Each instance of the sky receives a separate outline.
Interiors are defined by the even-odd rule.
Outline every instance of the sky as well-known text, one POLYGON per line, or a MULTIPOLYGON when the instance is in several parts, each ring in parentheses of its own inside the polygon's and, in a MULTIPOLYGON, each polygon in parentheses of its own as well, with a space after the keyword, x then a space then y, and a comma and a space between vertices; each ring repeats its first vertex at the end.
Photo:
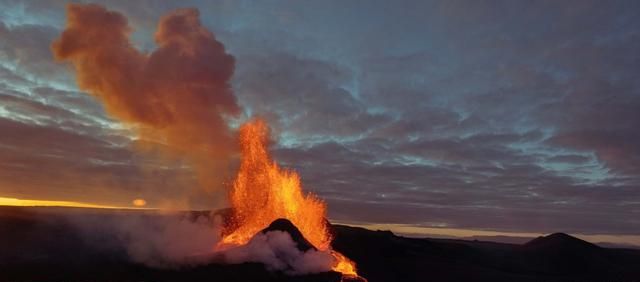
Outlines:
MULTIPOLYGON (((630 236, 640 235, 640 23, 640 1, 596 1, 564 1, 100 1, 102 5, 125 16, 132 28, 131 43, 142 52, 151 53, 158 48, 153 38, 160 18, 177 8, 197 7, 200 20, 234 59, 229 83, 239 111, 233 119, 225 120, 233 130, 240 121, 259 116, 267 120, 272 129, 272 152, 279 163, 300 173, 305 188, 326 200, 331 220, 362 225, 484 230, 518 233, 570 233, 630 236)), ((234 164, 216 165, 207 173, 217 184, 208 183, 206 191, 197 191, 199 171, 179 154, 166 154, 139 144, 137 130, 106 113, 105 106, 78 86, 71 64, 55 60, 51 46, 65 28, 65 1, 24 1, 0 0, 0 197, 126 206, 134 199, 144 199, 150 207, 218 208, 224 206, 224 190, 234 170, 234 164)))

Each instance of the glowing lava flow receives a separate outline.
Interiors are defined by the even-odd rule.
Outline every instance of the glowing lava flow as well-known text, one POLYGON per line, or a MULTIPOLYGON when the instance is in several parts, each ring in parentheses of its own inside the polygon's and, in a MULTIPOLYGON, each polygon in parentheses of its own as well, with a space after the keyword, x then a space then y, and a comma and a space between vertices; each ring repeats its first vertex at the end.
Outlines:
POLYGON ((357 275, 354 263, 341 254, 330 249, 331 238, 325 218, 326 214, 326 204, 311 193, 303 193, 299 176, 293 171, 284 169, 271 159, 268 151, 269 129, 264 121, 258 119, 241 125, 240 132, 240 141, 242 157, 239 171, 233 185, 230 195, 230 200, 234 213, 232 220, 233 231, 222 238, 222 245, 242 245, 247 243, 253 236, 278 218, 285 218, 291 221, 301 232, 306 239, 321 251, 330 251, 335 259, 333 270, 349 275, 357 275))

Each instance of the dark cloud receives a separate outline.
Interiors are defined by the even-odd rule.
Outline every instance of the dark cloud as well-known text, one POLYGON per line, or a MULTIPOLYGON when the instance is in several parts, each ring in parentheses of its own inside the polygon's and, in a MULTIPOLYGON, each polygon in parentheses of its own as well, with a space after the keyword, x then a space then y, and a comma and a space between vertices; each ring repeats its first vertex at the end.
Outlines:
MULTIPOLYGON (((305 187, 327 199, 331 218, 347 221, 401 223, 416 225, 524 231, 637 234, 640 192, 640 112, 640 58, 637 51, 640 47, 640 7, 637 1, 487 2, 447 1, 346 3, 330 1, 276 5, 272 3, 208 2, 188 2, 201 8, 203 25, 212 30, 236 60, 236 71, 230 83, 246 116, 266 116, 274 130, 276 142, 273 147, 278 161, 301 172, 305 187)), ((22 6, 26 20, 3 19, 1 51, 0 79, 5 119, 31 113, 26 120, 10 120, 14 127, 71 132, 85 142, 127 143, 127 130, 116 130, 99 105, 72 88, 42 83, 52 79, 43 49, 63 27, 62 3, 38 1, 5 6, 22 6)), ((158 17, 178 4, 122 1, 107 1, 105 5, 127 16, 134 29, 130 43, 143 53, 156 48, 151 35, 158 17)), ((127 154, 101 155, 92 145, 76 153, 115 163, 143 157, 127 154)), ((46 171, 27 161, 11 166, 9 161, 1 164, 21 173, 26 182, 33 171, 46 171)), ((147 184, 148 179, 140 173, 122 178, 147 184)), ((5 143, 19 144, 26 132, 5 143)), ((164 181, 181 172, 168 170, 164 181)), ((17 187, 11 193, 35 190, 17 187)), ((61 195, 56 188, 49 189, 50 195, 61 195)), ((38 152, 39 159, 51 152, 38 152)))
POLYGON ((391 119, 388 115, 368 112, 366 105, 345 88, 353 77, 349 71, 323 61, 303 59, 290 55, 279 53, 271 53, 267 55, 245 57, 239 64, 235 88, 242 102, 250 108, 253 114, 263 115, 272 121, 277 131, 284 132, 302 138, 310 138, 317 136, 328 138, 335 137, 337 138, 362 134, 376 126, 386 123, 391 119))
POLYGON ((39 79, 58 80, 69 80, 68 73, 64 71, 64 67, 53 62, 53 57, 47 45, 55 38, 55 34, 60 31, 50 26, 27 24, 14 26, 10 27, 0 20, 0 53, 0 58, 3 62, 13 64, 17 70, 39 79))
MULTIPOLYGON (((521 163, 517 164, 512 156, 505 155, 502 166, 498 167, 488 164, 461 166, 459 162, 435 165, 375 160, 379 150, 368 154, 333 143, 319 145, 303 151, 287 149, 279 150, 278 157, 301 172, 308 188, 318 192, 329 200, 330 214, 335 219, 365 222, 384 222, 438 226, 445 224, 449 227, 462 228, 483 228, 487 226, 504 231, 552 232, 559 229, 569 232, 616 232, 633 234, 633 227, 639 223, 631 216, 610 218, 611 213, 634 213, 629 207, 621 204, 624 200, 637 198, 640 192, 632 185, 623 186, 578 184, 568 177, 557 176, 554 172, 534 164, 533 160, 520 156, 521 163), (519 221, 526 221, 527 226, 522 226, 519 221)), ((352 144, 352 148, 362 148, 366 146, 352 144)))

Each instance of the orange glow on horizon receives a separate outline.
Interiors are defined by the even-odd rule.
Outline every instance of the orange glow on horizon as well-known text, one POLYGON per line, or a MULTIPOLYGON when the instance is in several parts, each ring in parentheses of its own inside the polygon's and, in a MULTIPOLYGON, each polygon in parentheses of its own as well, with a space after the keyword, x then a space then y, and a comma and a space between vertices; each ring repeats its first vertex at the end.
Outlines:
POLYGON ((7 197, 0 197, 0 206, 9 206, 32 207, 66 207, 89 208, 114 209, 142 209, 140 208, 126 207, 95 204, 89 203, 70 201, 43 200, 23 199, 7 197))

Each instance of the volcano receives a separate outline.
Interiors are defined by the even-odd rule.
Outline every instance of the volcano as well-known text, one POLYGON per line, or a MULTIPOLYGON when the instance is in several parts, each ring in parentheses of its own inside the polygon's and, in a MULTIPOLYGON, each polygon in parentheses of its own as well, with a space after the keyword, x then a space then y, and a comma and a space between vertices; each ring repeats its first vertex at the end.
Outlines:
MULTIPOLYGON (((225 263, 232 263, 250 262, 263 264, 267 270, 283 273, 294 276, 323 273, 339 273, 342 281, 365 281, 367 280, 355 274, 339 272, 335 268, 335 263, 345 259, 341 254, 331 248, 319 249, 312 244, 296 226, 293 222, 285 218, 278 218, 272 222, 265 228, 255 234, 247 243, 230 248, 217 251, 212 262, 225 263)), ((327 227, 331 224, 327 221, 327 227)))
MULTIPOLYGON (((291 273, 290 271, 295 269, 298 264, 311 264, 321 262, 323 256, 326 262, 331 266, 333 258, 340 253, 330 250, 321 251, 317 248, 305 238, 302 232, 289 220, 285 218, 278 218, 272 222, 269 226, 265 228, 255 235, 253 239, 249 242, 249 245, 256 241, 261 242, 255 238, 286 238, 285 241, 290 240, 294 247, 293 253, 291 248, 283 247, 282 241, 271 247, 270 251, 273 251, 277 260, 281 263, 286 264, 285 268, 286 272, 291 273), (305 256, 307 258, 311 257, 312 259, 304 260, 305 256)), ((366 282, 367 280, 357 275, 341 273, 341 281, 366 282)), ((326 270, 333 273, 335 271, 329 271, 331 267, 326 270)))
POLYGON ((295 243, 298 250, 305 252, 309 250, 318 250, 309 241, 305 239, 303 235, 300 231, 292 222, 288 220, 283 218, 279 218, 274 221, 266 228, 261 231, 262 235, 273 231, 279 231, 287 233, 295 243))

